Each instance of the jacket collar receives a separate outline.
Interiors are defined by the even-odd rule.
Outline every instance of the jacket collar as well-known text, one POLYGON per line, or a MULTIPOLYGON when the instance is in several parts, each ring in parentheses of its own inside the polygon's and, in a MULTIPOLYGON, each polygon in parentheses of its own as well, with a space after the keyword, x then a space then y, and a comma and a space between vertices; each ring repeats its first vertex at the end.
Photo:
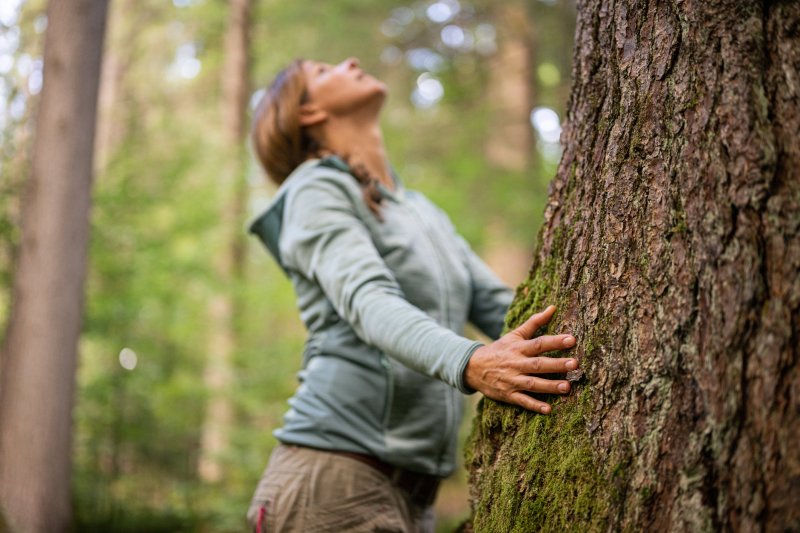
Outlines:
MULTIPOLYGON (((307 170, 317 165, 333 168, 344 172, 351 173, 349 165, 339 156, 331 155, 321 159, 310 159, 299 165, 281 185, 272 201, 263 213, 256 218, 249 226, 249 233, 253 234, 258 237, 286 274, 286 268, 281 259, 278 245, 281 231, 286 195, 289 182, 294 183, 307 170)), ((390 166, 391 175, 395 185, 395 190, 391 191, 381 183, 377 185, 382 194, 386 197, 396 202, 402 202, 404 188, 393 167, 390 166)))
MULTIPOLYGON (((402 183, 394 168, 390 164, 390 172, 394 185, 394 192, 380 182, 376 185, 384 196, 396 202, 401 202, 404 192, 404 188, 402 183)), ((330 168, 334 168, 341 171, 352 174, 350 167, 339 155, 329 155, 319 160, 319 164, 330 168)))

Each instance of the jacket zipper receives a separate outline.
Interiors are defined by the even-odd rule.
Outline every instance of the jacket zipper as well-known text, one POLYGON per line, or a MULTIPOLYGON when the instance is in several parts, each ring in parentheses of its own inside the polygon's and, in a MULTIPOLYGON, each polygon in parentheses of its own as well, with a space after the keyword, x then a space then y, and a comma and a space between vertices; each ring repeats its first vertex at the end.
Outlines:
MULTIPOLYGON (((442 280, 440 294, 443 310, 443 318, 446 325, 450 323, 450 312, 449 299, 447 295, 447 287, 444 285, 447 280, 444 267, 439 254, 439 250, 430 233, 429 228, 420 214, 416 207, 409 202, 407 205, 413 213, 415 220, 422 230, 431 246, 434 258, 437 264, 439 275, 442 280)), ((454 430, 455 408, 452 404, 453 400, 453 395, 448 389, 445 400, 447 424, 447 431, 443 440, 438 459, 438 465, 441 466, 443 459, 447 452, 454 430)))

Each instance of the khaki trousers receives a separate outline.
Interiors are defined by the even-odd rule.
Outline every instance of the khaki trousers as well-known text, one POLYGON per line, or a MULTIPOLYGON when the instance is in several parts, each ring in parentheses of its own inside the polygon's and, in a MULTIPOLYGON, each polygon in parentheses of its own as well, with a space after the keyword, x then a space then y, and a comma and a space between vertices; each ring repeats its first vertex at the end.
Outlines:
POLYGON ((280 444, 273 452, 253 497, 246 517, 252 532, 375 532, 426 533, 434 531, 433 507, 422 508, 410 501, 406 493, 395 486, 387 476, 370 466, 351 458, 333 453, 302 447, 280 444), (256 531, 260 517, 261 529, 256 531))

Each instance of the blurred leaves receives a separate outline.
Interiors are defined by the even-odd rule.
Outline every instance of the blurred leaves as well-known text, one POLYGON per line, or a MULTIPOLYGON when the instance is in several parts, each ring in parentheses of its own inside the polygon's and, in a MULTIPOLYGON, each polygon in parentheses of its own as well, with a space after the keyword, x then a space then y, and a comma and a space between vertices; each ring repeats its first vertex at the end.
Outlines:
MULTIPOLYGON (((108 79, 116 80, 112 101, 101 111, 103 156, 95 178, 91 252, 74 430, 74 478, 77 531, 240 531, 243 527, 243 516, 274 441, 271 432, 278 424, 296 384, 304 337, 290 284, 259 244, 251 239, 244 280, 224 286, 214 274, 214 260, 229 249, 219 216, 227 159, 221 123, 221 70, 227 3, 216 0, 119 0, 113 3, 105 53, 108 79), (239 339, 233 358, 234 384, 228 392, 234 406, 236 424, 224 457, 225 477, 221 486, 203 486, 196 475, 199 441, 208 395, 202 381, 208 346, 208 299, 223 290, 235 296, 244 308, 236 323, 239 339), (120 366, 119 355, 125 347, 136 352, 137 364, 131 371, 120 366)), ((448 212, 457 227, 477 249, 491 244, 487 227, 499 224, 508 243, 531 250, 555 163, 533 153, 527 169, 510 171, 491 165, 483 154, 495 103, 486 98, 491 62, 506 33, 492 2, 341 0, 325 2, 288 2, 257 0, 252 16, 252 72, 259 88, 295 56, 334 62, 358 54, 362 67, 388 83, 391 91, 382 119, 391 161, 408 188, 420 189, 448 212), (428 107, 416 107, 411 99, 421 74, 430 73, 442 86, 441 98, 428 107)), ((10 70, 1 73, 0 170, 0 322, 7 320, 14 245, 17 241, 19 204, 28 162, 35 94, 31 93, 31 72, 18 69, 23 54, 34 62, 41 54, 43 0, 28 0, 15 23, 20 38, 11 51, 0 50, 0 66, 12 60, 10 70), (9 109, 25 90, 24 113, 14 119, 9 109)), ((534 65, 528 80, 537 106, 548 106, 564 117, 575 9, 567 2, 525 2, 534 33, 529 49, 534 65)), ((253 216, 274 192, 250 157, 241 178, 249 183, 253 216)))

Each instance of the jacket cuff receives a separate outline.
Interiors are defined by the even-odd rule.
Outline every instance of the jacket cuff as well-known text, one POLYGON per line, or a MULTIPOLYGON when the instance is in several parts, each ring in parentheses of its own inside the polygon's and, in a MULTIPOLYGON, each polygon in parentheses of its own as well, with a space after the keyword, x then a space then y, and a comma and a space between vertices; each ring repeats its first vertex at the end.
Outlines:
POLYGON ((464 373, 465 373, 466 367, 471 357, 477 349, 484 346, 482 342, 475 341, 468 349, 459 363, 457 375, 457 386, 458 390, 465 394, 472 394, 478 392, 466 384, 464 373))

